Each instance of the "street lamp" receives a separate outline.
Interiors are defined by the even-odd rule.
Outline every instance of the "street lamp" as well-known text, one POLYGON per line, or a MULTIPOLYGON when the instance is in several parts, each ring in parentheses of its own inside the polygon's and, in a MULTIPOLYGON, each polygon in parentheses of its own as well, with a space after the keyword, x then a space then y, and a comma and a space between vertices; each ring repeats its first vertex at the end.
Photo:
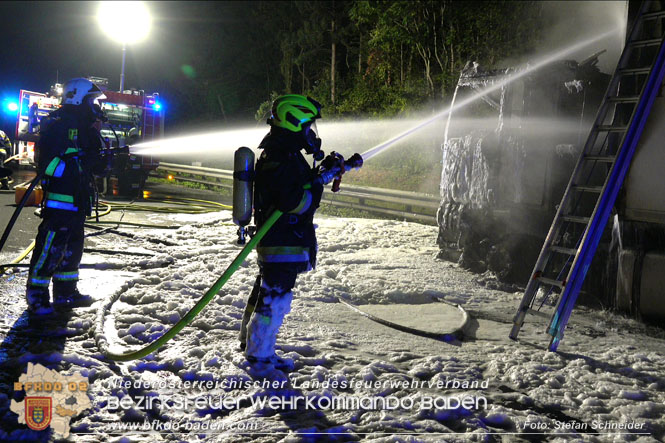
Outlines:
POLYGON ((127 44, 131 44, 136 43, 144 39, 148 35, 151 25, 151 17, 147 8, 144 2, 136 1, 105 1, 100 3, 97 18, 99 24, 102 30, 112 39, 118 42, 122 43, 122 64, 120 80, 120 92, 122 92, 124 87, 124 79, 126 48, 127 44))

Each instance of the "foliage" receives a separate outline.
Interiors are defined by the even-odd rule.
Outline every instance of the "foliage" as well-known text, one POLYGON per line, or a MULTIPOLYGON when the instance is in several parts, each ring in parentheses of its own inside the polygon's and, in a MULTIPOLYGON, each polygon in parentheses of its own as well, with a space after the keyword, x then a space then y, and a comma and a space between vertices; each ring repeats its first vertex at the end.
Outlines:
POLYGON ((533 50, 541 36, 541 3, 534 1, 474 1, 430 0, 408 1, 334 0, 312 2, 288 1, 224 2, 219 4, 229 18, 222 26, 201 27, 210 43, 203 47, 199 58, 184 61, 188 69, 181 74, 175 100, 184 108, 177 119, 185 121, 224 122, 251 117, 264 121, 275 94, 296 93, 313 96, 325 106, 325 117, 366 115, 389 116, 405 113, 451 96, 461 69, 469 59, 494 68, 503 60, 517 58, 533 50))
MULTIPOLYGON (((183 68, 177 82, 167 124, 175 121, 190 131, 193 124, 205 123, 217 126, 253 118, 260 124, 269 117, 272 101, 280 94, 295 93, 312 96, 324 105, 324 119, 382 118, 440 109, 442 102, 449 103, 461 70, 468 60, 476 61, 487 67, 499 68, 504 60, 516 60, 534 50, 544 28, 541 17, 542 3, 535 1, 479 1, 423 0, 415 1, 336 0, 315 2, 289 1, 215 2, 215 8, 223 9, 223 24, 202 22, 196 23, 196 32, 204 34, 202 47, 192 52, 192 59, 182 60, 183 68)), ((427 147, 395 149, 376 157, 361 170, 344 178, 350 183, 434 193, 438 192, 442 140, 436 139, 427 147)), ((194 2, 198 7, 205 8, 206 2, 194 2)))
POLYGON ((270 99, 265 101, 260 104, 258 109, 255 114, 255 119, 259 122, 266 121, 271 115, 272 102, 280 96, 277 92, 273 91, 270 95, 270 99))

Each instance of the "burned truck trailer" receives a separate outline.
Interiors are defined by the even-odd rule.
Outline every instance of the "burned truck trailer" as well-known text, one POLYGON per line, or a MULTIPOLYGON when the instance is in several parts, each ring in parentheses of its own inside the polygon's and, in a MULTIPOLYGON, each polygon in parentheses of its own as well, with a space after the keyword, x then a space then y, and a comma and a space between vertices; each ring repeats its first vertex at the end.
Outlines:
POLYGON ((485 70, 476 63, 468 63, 460 75, 445 131, 445 140, 442 149, 441 203, 437 215, 439 230, 439 258, 458 262, 463 267, 476 272, 492 271, 503 281, 522 284, 527 281, 583 145, 611 76, 599 72, 596 65, 602 51, 581 62, 565 60, 555 62, 510 82, 510 77, 518 73, 518 69, 485 70), (477 94, 484 89, 499 84, 504 85, 491 94, 482 95, 461 110, 454 111, 455 101, 477 94))

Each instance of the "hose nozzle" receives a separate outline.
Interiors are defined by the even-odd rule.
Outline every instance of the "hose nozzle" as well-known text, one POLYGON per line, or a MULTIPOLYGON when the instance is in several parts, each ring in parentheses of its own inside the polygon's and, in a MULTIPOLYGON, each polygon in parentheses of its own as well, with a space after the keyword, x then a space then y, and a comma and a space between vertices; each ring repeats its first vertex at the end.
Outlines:
POLYGON ((362 167, 363 165, 363 160, 362 156, 358 153, 355 153, 345 161, 345 164, 348 170, 353 168, 358 169, 362 167))
POLYGON ((100 155, 105 156, 110 156, 122 154, 129 154, 131 148, 127 145, 124 146, 115 148, 108 148, 100 150, 100 155))
POLYGON ((347 171, 354 168, 357 169, 363 166, 363 159, 361 155, 357 153, 353 154, 349 159, 345 160, 341 154, 332 151, 323 161, 320 166, 320 173, 317 180, 324 185, 332 181, 332 192, 339 192, 342 175, 347 171))

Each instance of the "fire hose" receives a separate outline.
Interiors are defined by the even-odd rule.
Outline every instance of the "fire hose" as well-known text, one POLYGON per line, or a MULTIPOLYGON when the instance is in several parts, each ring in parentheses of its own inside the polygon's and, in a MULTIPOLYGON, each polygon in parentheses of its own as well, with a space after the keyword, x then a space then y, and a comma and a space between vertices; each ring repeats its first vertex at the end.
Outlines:
MULTIPOLYGON (((30 184, 16 208, 0 239, 0 250, 1 252, 15 223, 33 191, 36 186, 44 176, 46 172, 41 172, 36 175, 30 183, 30 184)), ((123 148, 106 149, 99 151, 104 155, 114 155, 115 153, 128 152, 129 147, 121 147, 123 148)), ((72 154, 60 154, 59 157, 64 158, 65 156, 69 156, 72 154)), ((11 158, 17 157, 15 156, 11 158)))
POLYGON ((30 195, 36 186, 40 181, 44 174, 40 173, 32 180, 29 186, 15 210, 0 239, 0 252, 4 246, 15 223, 21 211, 27 202, 30 195))
MULTIPOLYGON (((198 315, 203 309, 219 292, 229 279, 241 265, 249 254, 284 213, 276 209, 268 218, 218 279, 196 304, 174 325, 160 337, 146 346, 137 350, 121 353, 111 352, 108 348, 108 344, 103 335, 105 314, 110 310, 112 305, 119 297, 122 291, 118 291, 107 303, 98 310, 96 326, 97 330, 95 337, 98 347, 105 356, 114 361, 129 361, 145 357, 158 349, 174 337, 198 315)), ((345 162, 342 156, 333 152, 328 157, 328 162, 322 162, 323 172, 314 180, 320 184, 326 184, 333 180, 333 188, 338 190, 342 175, 347 171, 353 168, 358 168, 362 167, 363 159, 359 154, 355 154, 345 162)))
MULTIPOLYGON (((123 204, 112 203, 104 201, 98 202, 105 207, 105 210, 98 214, 86 218, 86 227, 95 228, 91 225, 107 225, 126 226, 157 229, 176 229, 179 227, 173 226, 164 226, 149 224, 118 221, 99 221, 95 218, 107 215, 112 211, 118 210, 147 211, 169 213, 182 213, 197 214, 214 211, 221 209, 229 209, 230 206, 215 202, 196 199, 181 198, 179 199, 169 198, 160 200, 160 201, 186 207, 185 209, 178 207, 123 204)), ((17 206, 0 239, 0 251, 2 250, 19 216, 35 187, 44 174, 38 174, 30 183, 28 188, 17 206)), ((18 267, 22 266, 15 266, 29 255, 28 254, 34 249, 35 244, 34 240, 24 251, 10 263, 6 264, 0 264, 0 274, 5 268, 18 267)))

